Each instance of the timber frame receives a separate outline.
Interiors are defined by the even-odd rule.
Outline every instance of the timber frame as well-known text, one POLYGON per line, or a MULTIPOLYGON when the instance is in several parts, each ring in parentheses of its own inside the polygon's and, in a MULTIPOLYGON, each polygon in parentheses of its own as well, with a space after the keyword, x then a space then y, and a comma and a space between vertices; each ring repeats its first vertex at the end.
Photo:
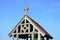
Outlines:
POLYGON ((17 40, 20 38, 28 40, 29 37, 30 39, 31 40, 50 40, 51 39, 52 40, 54 38, 44 29, 43 29, 41 25, 40 25, 35 21, 27 15, 28 10, 28 6, 25 10, 26 10, 26 14, 24 16, 15 27, 8 35, 13 38, 11 39, 14 40, 15 37, 16 39, 17 40))

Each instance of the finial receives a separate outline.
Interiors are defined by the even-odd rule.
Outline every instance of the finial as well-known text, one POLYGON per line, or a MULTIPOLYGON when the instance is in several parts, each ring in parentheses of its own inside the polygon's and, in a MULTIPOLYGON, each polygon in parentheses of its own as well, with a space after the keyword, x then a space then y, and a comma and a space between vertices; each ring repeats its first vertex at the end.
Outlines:
POLYGON ((29 9, 27 5, 24 10, 26 15, 28 15, 28 11, 29 9))

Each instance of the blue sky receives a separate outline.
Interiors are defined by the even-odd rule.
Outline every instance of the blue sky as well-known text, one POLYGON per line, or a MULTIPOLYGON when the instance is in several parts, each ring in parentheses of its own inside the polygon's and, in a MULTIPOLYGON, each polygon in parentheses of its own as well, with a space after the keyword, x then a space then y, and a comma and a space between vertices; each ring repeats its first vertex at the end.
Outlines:
POLYGON ((60 0, 0 0, 0 40, 11 40, 11 39, 8 35, 8 34, 15 26, 19 21, 20 19, 21 21, 21 19, 24 15, 25 14, 24 10, 25 6, 29 5, 27 6, 29 6, 29 10, 28 15, 37 22, 48 32, 50 32, 48 33, 52 35, 54 39, 52 40, 60 40, 60 0))

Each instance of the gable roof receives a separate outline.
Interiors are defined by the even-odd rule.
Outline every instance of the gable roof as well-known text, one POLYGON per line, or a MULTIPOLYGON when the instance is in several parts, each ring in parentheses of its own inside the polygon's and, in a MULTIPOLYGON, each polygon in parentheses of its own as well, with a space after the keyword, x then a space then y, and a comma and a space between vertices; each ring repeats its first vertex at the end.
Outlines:
POLYGON ((41 32, 45 34, 45 36, 47 36, 52 39, 53 37, 44 29, 43 29, 41 25, 40 25, 35 21, 27 15, 24 15, 24 16, 15 27, 8 35, 10 35, 16 27, 22 20, 25 16, 26 17, 38 28, 41 32))

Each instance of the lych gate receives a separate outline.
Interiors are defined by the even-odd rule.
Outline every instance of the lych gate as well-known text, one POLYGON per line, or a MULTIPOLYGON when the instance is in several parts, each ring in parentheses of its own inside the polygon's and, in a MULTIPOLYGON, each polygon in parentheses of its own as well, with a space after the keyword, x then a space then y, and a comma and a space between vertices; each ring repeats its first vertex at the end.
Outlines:
POLYGON ((15 27, 8 35, 13 38, 11 39, 14 40, 15 37, 17 39, 15 40, 22 39, 20 38, 27 40, 47 40, 51 39, 52 40, 53 37, 47 32, 36 22, 31 18, 29 17, 27 13, 28 13, 29 8, 27 6, 24 10, 26 11, 26 13, 22 19, 21 18, 21 22, 20 20, 19 22, 15 27), (29 38, 31 39, 28 39, 29 38))

